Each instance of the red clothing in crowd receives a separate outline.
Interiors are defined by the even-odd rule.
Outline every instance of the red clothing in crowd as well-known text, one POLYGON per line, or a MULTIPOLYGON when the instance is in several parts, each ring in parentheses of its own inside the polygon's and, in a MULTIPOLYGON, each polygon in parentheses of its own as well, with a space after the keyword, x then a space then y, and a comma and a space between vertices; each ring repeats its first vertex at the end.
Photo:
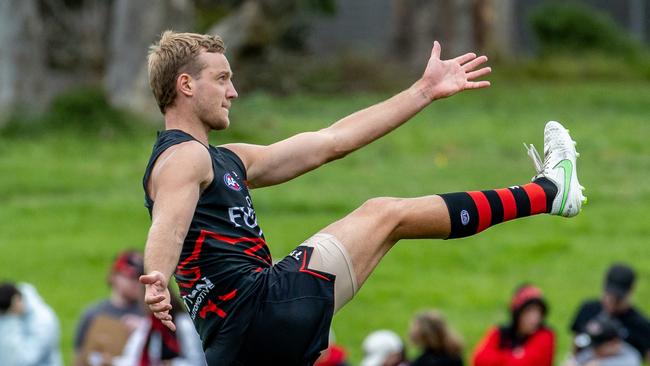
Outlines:
POLYGON ((553 332, 546 328, 542 328, 529 337, 523 345, 513 348, 500 348, 500 332, 498 328, 494 327, 489 330, 487 334, 479 344, 473 356, 472 364, 475 366, 552 366, 553 362, 554 349, 555 341, 553 332))
POLYGON ((316 362, 313 366, 335 366, 346 365, 345 361, 346 357, 346 352, 342 347, 335 345, 330 345, 326 351, 322 353, 320 358, 316 362))

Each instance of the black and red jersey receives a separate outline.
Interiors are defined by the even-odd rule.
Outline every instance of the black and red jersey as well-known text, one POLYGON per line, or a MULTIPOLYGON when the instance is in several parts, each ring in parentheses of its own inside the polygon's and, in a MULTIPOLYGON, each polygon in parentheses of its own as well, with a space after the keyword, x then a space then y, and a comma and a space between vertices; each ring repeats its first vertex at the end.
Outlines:
MULTIPOLYGON (((247 315, 254 312, 255 301, 251 298, 259 295, 259 289, 263 287, 264 276, 259 276, 264 269, 271 267, 271 255, 258 222, 250 195, 245 183, 246 173, 243 163, 232 151, 222 147, 207 146, 212 162, 214 178, 201 194, 186 237, 184 241, 178 265, 174 275, 186 307, 204 342, 219 333, 231 333, 227 338, 235 338, 244 333, 248 323, 247 315)), ((154 146, 143 180, 145 191, 145 205, 151 214, 154 204, 147 192, 147 185, 153 166, 160 154, 173 145, 195 140, 191 135, 179 130, 168 130, 160 133, 154 146)))

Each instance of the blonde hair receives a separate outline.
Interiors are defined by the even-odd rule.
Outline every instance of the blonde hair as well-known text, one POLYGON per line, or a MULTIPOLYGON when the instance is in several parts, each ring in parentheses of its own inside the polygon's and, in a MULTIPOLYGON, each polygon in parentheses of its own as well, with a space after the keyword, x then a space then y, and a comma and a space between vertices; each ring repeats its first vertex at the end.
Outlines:
POLYGON ((225 46, 223 40, 217 35, 205 35, 193 33, 180 33, 168 30, 162 33, 160 40, 149 47, 148 60, 148 74, 150 86, 161 111, 164 115, 167 107, 173 104, 176 96, 176 78, 182 73, 186 73, 197 79, 205 65, 197 59, 200 52, 225 53, 225 46))
POLYGON ((422 312, 416 315, 414 321, 417 331, 414 337, 414 341, 420 346, 424 348, 452 355, 460 355, 462 351, 463 345, 461 339, 456 333, 449 329, 443 316, 440 312, 433 310, 422 312))

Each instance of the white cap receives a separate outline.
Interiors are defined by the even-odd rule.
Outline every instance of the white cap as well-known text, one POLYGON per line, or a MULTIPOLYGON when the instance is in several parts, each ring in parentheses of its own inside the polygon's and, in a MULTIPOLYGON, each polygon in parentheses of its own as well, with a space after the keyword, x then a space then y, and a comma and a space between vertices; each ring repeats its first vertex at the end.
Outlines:
POLYGON ((386 359, 391 355, 397 353, 401 353, 403 350, 403 344, 399 336, 395 332, 388 330, 380 330, 372 333, 365 338, 362 347, 365 355, 360 365, 363 366, 382 366, 386 359))

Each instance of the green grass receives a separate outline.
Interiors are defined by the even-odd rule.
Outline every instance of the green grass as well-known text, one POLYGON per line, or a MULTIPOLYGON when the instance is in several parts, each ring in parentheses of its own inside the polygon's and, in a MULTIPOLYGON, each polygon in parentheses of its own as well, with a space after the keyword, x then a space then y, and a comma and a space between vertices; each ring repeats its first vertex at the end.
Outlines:
MULTIPOLYGON (((478 236, 455 241, 403 241, 388 254, 353 302, 339 313, 333 323, 338 342, 347 347, 355 364, 361 357, 360 345, 366 333, 379 328, 393 329, 406 338, 408 322, 414 313, 424 308, 439 308, 465 339, 467 356, 488 326, 507 319, 506 307, 514 286, 524 281, 534 282, 545 290, 551 309, 549 322, 559 336, 556 360, 563 359, 569 347, 568 323, 581 299, 599 294, 603 272, 612 261, 627 261, 637 269, 640 277, 634 300, 644 308, 650 301, 650 257, 647 250, 650 228, 646 214, 650 201, 650 125, 647 120, 650 103, 649 83, 508 82, 497 80, 490 90, 469 92, 434 104, 401 129, 361 151, 286 184, 252 192, 258 215, 275 258, 281 258, 308 236, 374 196, 414 196, 452 191, 494 188, 527 182, 534 173, 521 143, 525 141, 541 147, 543 122, 553 118, 564 122, 580 144, 579 173, 591 202, 580 216, 570 220, 553 217, 528 218, 493 228, 478 236)), ((58 313, 62 326, 62 348, 68 364, 71 358, 73 333, 80 313, 89 303, 107 296, 106 274, 112 258, 120 248, 143 248, 149 222, 142 196, 141 175, 155 136, 152 128, 140 132, 97 137, 92 134, 50 130, 31 136, 25 133, 0 137, 0 277, 33 283, 58 313)), ((355 110, 380 100, 386 95, 298 96, 281 98, 256 93, 236 102, 231 113, 232 129, 213 138, 216 144, 244 139, 256 143, 270 143, 299 131, 321 128, 355 110)))

